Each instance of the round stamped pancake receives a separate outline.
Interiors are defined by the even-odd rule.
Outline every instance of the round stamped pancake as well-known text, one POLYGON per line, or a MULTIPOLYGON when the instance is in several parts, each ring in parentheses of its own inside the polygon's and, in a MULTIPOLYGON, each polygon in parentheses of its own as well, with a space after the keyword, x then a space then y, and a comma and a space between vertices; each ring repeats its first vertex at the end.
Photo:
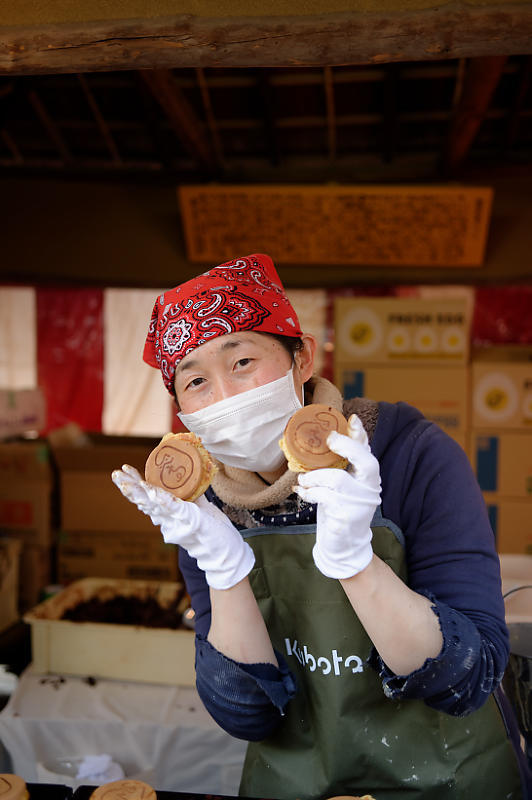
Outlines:
POLYGON ((157 796, 155 790, 147 784, 138 780, 130 780, 124 779, 104 784, 96 789, 90 796, 90 800, 156 800, 157 796))
POLYGON ((165 489, 181 499, 185 500, 194 495, 204 477, 202 460, 197 448, 194 444, 186 440, 172 437, 171 444, 164 440, 150 453, 145 466, 145 477, 148 482, 165 489))
POLYGON ((332 407, 322 404, 312 404, 302 408, 293 415, 287 425, 283 437, 287 448, 292 458, 300 462, 302 466, 312 469, 328 467, 338 462, 339 457, 328 448, 326 441, 330 431, 337 431, 343 434, 347 434, 347 422, 342 414, 332 407))
POLYGON ((25 780, 18 775, 10 774, 0 774, 0 796, 1 800, 21 800, 28 797, 28 793, 25 780))

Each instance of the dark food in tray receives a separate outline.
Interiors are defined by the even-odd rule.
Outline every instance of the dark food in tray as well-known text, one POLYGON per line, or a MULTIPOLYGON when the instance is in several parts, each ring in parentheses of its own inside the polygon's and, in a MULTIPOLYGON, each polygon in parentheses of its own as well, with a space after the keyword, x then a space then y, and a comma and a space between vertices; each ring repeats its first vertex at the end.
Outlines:
POLYGON ((185 588, 181 586, 175 598, 167 607, 162 607, 156 596, 146 596, 142 597, 117 595, 105 597, 94 596, 79 602, 76 606, 66 609, 61 618, 68 620, 80 622, 99 622, 119 624, 140 625, 144 627, 165 628, 182 628, 182 610, 185 588))

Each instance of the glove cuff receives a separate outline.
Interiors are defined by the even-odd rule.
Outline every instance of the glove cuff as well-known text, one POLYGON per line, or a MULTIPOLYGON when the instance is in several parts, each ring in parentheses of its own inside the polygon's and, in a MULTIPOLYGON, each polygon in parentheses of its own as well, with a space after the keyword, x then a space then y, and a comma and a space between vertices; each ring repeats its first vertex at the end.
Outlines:
POLYGON ((223 564, 211 570, 207 569, 205 572, 207 582, 210 587, 217 590, 224 590, 232 588, 250 573, 255 563, 255 556, 250 546, 242 540, 243 548, 237 564, 233 563, 224 568, 223 564))
POLYGON ((329 578, 338 579, 346 579, 352 577, 360 572, 368 566, 373 556, 373 550, 371 544, 372 533, 369 529, 367 539, 354 553, 344 556, 344 558, 331 558, 320 550, 318 543, 315 544, 312 551, 314 561, 316 566, 322 574, 329 578))

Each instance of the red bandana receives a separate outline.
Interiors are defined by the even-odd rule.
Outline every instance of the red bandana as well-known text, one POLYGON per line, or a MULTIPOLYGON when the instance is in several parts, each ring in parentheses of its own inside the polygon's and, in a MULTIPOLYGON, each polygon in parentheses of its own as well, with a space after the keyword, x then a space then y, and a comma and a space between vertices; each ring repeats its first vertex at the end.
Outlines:
POLYGON ((162 294, 155 303, 144 349, 143 358, 148 364, 161 370, 164 383, 169 392, 173 395, 173 382, 176 366, 183 358, 197 347, 220 335, 247 330, 298 337, 302 334, 297 316, 285 293, 271 258, 267 255, 255 254, 222 264, 162 294))

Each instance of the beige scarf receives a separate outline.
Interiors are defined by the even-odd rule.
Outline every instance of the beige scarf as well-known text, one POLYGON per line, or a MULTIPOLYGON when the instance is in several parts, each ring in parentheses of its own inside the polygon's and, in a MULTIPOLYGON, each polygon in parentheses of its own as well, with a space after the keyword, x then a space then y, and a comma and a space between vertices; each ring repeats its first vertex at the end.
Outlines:
MULTIPOLYGON (((257 473, 225 465, 217 460, 218 471, 212 482, 212 488, 225 505, 234 509, 246 509, 253 510, 280 505, 292 492, 292 487, 297 481, 297 474, 287 469, 280 478, 271 485, 265 485, 262 479, 257 473)), ((332 406, 347 416, 355 412, 361 419, 371 439, 373 433, 378 413, 376 402, 362 398, 357 398, 344 403, 338 389, 326 379, 315 375, 305 385, 305 404, 320 403, 332 406)))

